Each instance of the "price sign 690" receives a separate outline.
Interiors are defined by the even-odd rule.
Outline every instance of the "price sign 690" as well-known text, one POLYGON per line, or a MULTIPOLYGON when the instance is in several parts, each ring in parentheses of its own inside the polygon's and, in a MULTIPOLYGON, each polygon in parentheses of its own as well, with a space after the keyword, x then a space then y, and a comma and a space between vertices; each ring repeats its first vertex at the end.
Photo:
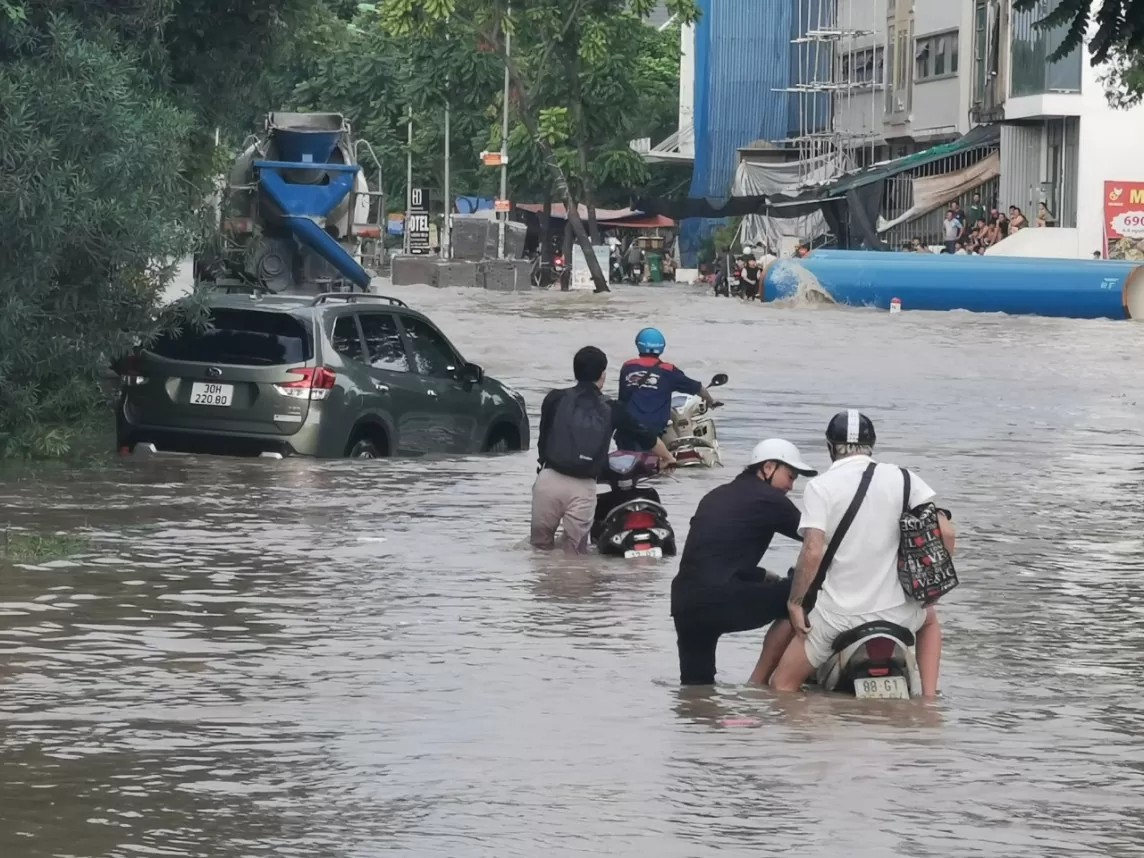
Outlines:
POLYGON ((1110 225, 1113 231, 1121 236, 1135 238, 1144 237, 1144 211, 1138 210, 1132 210, 1117 214, 1112 220, 1110 225))

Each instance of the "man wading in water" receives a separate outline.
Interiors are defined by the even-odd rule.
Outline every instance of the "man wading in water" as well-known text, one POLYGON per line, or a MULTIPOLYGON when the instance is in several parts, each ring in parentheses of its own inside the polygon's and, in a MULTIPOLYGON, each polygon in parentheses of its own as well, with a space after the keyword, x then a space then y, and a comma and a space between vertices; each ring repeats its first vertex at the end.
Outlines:
POLYGON ((600 349, 588 345, 575 354, 573 369, 577 383, 573 388, 551 390, 543 400, 537 444, 539 472, 533 488, 530 542, 536 548, 549 549, 554 547, 557 528, 563 523, 565 550, 574 553, 587 553, 595 513, 597 480, 606 466, 612 434, 618 429, 658 456, 664 471, 675 467, 675 460, 657 434, 635 421, 619 403, 605 398, 602 391, 608 359, 600 349))
POLYGON ((791 442, 770 438, 755 446, 749 465, 736 479, 709 492, 701 501, 691 522, 679 570, 671 588, 671 611, 677 633, 681 684, 686 685, 709 685, 715 683, 717 643, 723 634, 759 629, 772 623, 750 683, 766 684, 794 634, 786 615, 791 579, 773 574, 758 566, 776 533, 801 541, 798 530, 801 513, 787 495, 800 475, 816 475, 791 442))

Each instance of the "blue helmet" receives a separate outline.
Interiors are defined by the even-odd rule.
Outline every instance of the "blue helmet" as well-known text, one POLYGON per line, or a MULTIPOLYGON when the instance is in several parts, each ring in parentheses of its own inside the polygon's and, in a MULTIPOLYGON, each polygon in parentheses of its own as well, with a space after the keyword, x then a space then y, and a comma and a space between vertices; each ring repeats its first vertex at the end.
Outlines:
POLYGON ((666 341, 664 335, 657 329, 648 327, 643 329, 638 333, 635 341, 638 352, 641 356, 646 355, 658 356, 662 354, 666 347, 666 341))

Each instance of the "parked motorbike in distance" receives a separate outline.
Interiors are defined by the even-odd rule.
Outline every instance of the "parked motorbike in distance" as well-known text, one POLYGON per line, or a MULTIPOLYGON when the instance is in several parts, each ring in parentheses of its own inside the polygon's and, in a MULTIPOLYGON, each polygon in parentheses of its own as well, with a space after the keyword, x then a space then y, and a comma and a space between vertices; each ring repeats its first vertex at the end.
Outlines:
POLYGON ((640 485, 643 481, 659 472, 658 458, 651 453, 616 451, 609 455, 608 466, 598 480, 599 484, 608 486, 608 491, 598 495, 596 511, 591 536, 601 555, 629 558, 674 556, 677 552, 675 535, 656 489, 640 485))
POLYGON ((611 284, 617 284, 623 282, 623 267, 621 259, 618 255, 613 254, 610 259, 609 272, 609 280, 611 284))
MULTIPOLYGON (((672 396, 671 420, 662 438, 669 451, 673 454, 680 468, 691 467, 710 467, 722 464, 718 446, 717 433, 712 411, 700 396, 677 393, 672 396)), ((726 373, 717 373, 707 385, 709 389, 727 384, 729 379, 726 373)))
POLYGON ((553 269, 555 280, 561 290, 568 290, 570 283, 570 271, 566 265, 563 255, 557 254, 553 260, 553 269))
POLYGON ((569 285, 569 273, 563 256, 559 253, 553 256, 551 262, 545 260, 538 254, 534 257, 531 277, 532 285, 536 288, 549 288, 555 285, 562 290, 567 290, 569 285))
POLYGON ((633 285, 641 284, 643 279, 644 265, 642 261, 631 265, 627 282, 633 285))
POLYGON ((874 621, 857 627, 838 636, 832 644, 833 655, 816 672, 817 684, 824 690, 852 695, 860 699, 907 699, 921 695, 920 674, 914 653, 915 635, 904 627, 886 621, 874 621))
POLYGON ((728 278, 725 273, 720 272, 715 278, 713 286, 715 297, 730 297, 730 287, 728 278))

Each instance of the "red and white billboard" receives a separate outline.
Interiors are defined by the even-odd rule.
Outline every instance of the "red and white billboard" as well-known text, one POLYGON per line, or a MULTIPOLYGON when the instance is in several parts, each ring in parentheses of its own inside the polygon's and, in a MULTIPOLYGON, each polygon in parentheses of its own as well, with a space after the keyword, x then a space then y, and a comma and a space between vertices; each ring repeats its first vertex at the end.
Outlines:
POLYGON ((1144 261, 1144 182, 1116 182, 1106 181, 1105 186, 1104 208, 1105 258, 1138 261, 1144 261))

